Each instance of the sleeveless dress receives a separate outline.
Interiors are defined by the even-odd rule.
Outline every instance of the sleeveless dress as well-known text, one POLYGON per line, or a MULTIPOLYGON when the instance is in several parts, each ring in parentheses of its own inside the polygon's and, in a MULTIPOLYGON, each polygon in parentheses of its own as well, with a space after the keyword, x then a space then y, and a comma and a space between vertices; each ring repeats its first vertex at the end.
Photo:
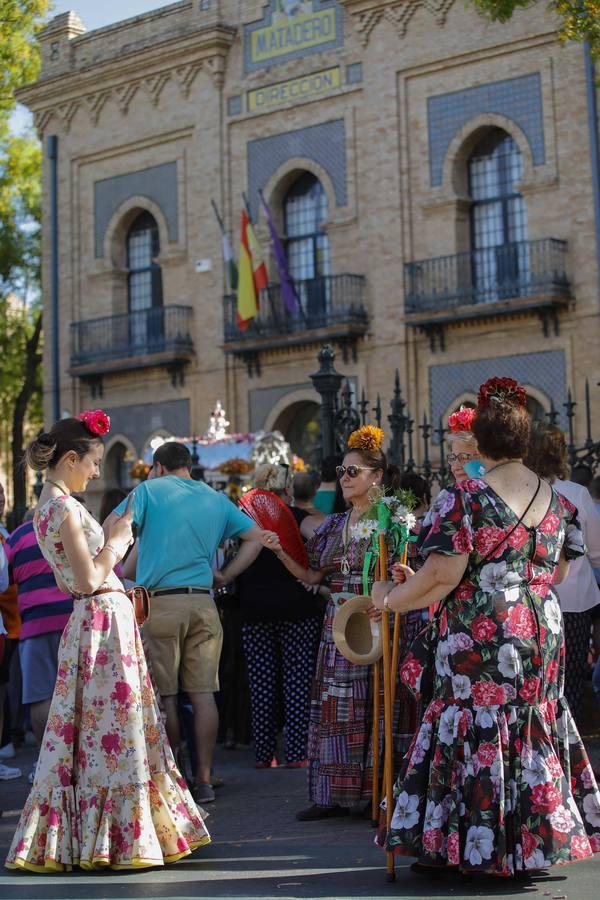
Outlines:
MULTIPOLYGON (((554 491, 544 518, 535 529, 518 524, 518 516, 487 483, 470 479, 441 495, 422 531, 421 554, 469 555, 468 567, 442 613, 435 662, 434 695, 403 762, 395 791, 395 806, 389 834, 381 833, 378 841, 389 850, 414 856, 427 866, 457 865, 462 869, 509 876, 520 870, 533 870, 580 859, 600 850, 600 792, 563 692, 565 656, 561 608, 552 586, 562 548, 568 560, 583 555, 584 547, 575 507, 554 491)), ((402 666, 418 676, 419 663, 409 655, 402 666)))
POLYGON ((94 558, 105 544, 101 525, 73 497, 61 496, 48 501, 35 513, 34 528, 42 553, 55 573, 75 595, 74 610, 64 630, 60 645, 57 680, 31 792, 26 802, 5 865, 37 872, 70 870, 75 864, 87 870, 109 866, 114 869, 142 868, 176 861, 210 840, 201 816, 173 759, 148 672, 142 644, 131 603, 113 571, 102 587, 114 587, 116 591, 93 596, 80 596, 58 532, 68 513, 79 516, 90 552, 94 558))

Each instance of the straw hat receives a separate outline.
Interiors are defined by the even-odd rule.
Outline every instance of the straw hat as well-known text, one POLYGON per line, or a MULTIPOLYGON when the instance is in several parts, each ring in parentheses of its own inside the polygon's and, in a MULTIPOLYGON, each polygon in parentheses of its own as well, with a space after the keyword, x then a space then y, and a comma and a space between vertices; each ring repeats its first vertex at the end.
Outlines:
POLYGON ((370 619, 366 612, 372 603, 370 597, 357 595, 349 599, 337 609, 332 626, 333 638, 339 652, 348 660, 359 665, 370 665, 381 658, 383 650, 380 629, 380 623, 370 619))

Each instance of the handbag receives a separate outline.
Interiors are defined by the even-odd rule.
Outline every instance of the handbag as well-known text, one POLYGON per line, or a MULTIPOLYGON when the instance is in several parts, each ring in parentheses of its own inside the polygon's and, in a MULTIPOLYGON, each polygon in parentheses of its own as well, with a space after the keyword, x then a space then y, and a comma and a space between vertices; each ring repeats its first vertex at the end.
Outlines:
MULTIPOLYGON (((425 707, 431 702, 433 696, 436 652, 440 634, 441 618, 450 597, 445 597, 431 619, 414 637, 407 652, 400 665, 399 672, 400 679, 412 696, 425 707)), ((511 529, 485 556, 482 562, 490 558, 503 543, 507 541, 512 534, 521 524, 527 513, 533 504, 540 490, 541 481, 538 477, 538 484, 533 497, 515 525, 511 529)))
POLYGON ((145 623, 149 616, 150 612, 150 599, 147 589, 141 585, 137 585, 128 590, 117 588, 107 587, 99 589, 86 596, 96 596, 109 593, 121 593, 128 597, 132 604, 137 625, 140 627, 145 623))

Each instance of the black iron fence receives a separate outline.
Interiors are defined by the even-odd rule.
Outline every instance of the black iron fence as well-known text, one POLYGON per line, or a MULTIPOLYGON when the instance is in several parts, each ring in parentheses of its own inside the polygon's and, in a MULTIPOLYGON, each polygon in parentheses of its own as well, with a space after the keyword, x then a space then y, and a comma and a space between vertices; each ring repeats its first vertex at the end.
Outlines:
MULTIPOLYGON (((351 432, 362 425, 373 424, 383 428, 389 436, 389 443, 386 449, 389 461, 404 471, 414 472, 423 476, 431 487, 447 485, 451 475, 447 462, 449 432, 441 418, 435 424, 424 414, 420 422, 415 421, 403 396, 399 372, 395 372, 392 394, 387 412, 379 394, 373 404, 367 397, 363 388, 360 397, 355 397, 351 382, 334 368, 335 354, 330 346, 324 346, 318 354, 320 369, 311 378, 317 392, 321 395, 322 441, 323 457, 344 450, 351 432)), ((585 439, 579 446, 575 441, 576 404, 569 389, 564 405, 567 421, 569 462, 572 468, 583 467, 593 475, 600 469, 600 440, 593 441, 589 384, 586 380, 584 397, 585 439)), ((552 401, 550 412, 545 414, 549 421, 556 425, 560 414, 552 401)))
POLYGON ((418 313, 428 310, 450 309, 462 305, 490 303, 503 300, 545 294, 553 296, 568 295, 570 290, 566 272, 566 242, 551 238, 532 241, 512 242, 499 246, 482 248, 458 254, 405 263, 405 308, 407 313, 418 313))

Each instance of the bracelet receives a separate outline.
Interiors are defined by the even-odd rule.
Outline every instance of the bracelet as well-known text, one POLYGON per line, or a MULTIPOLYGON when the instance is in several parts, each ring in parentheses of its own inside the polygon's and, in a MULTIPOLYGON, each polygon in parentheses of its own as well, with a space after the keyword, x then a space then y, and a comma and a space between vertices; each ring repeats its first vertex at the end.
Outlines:
POLYGON ((383 608, 389 612, 393 612, 394 611, 390 608, 389 601, 389 596, 391 592, 389 592, 384 596, 383 603, 383 608))
POLYGON ((110 551, 114 556, 116 560, 120 560, 120 556, 118 552, 110 543, 106 543, 103 549, 106 549, 110 551))

